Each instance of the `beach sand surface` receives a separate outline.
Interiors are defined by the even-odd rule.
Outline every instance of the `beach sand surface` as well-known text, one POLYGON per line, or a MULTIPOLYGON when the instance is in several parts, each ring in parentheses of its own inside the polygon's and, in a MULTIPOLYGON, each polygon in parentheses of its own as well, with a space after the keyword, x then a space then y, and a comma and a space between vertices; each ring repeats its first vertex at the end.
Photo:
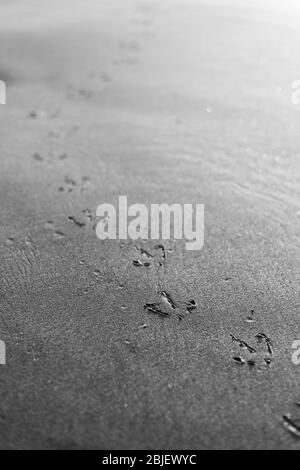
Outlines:
POLYGON ((273 2, 202 1, 156 0, 51 0, 3 0, 0 7, 0 78, 7 84, 7 104, 0 107, 0 339, 6 343, 6 365, 0 365, 0 448, 5 449, 263 449, 299 448, 300 443, 283 425, 283 415, 300 418, 299 366, 292 364, 292 342, 300 338, 299 313, 299 269, 300 107, 291 104, 292 82, 300 78, 300 32, 295 1, 281 12, 273 2), (163 240, 166 257, 154 241, 98 240, 95 231, 95 210, 100 203, 117 204, 119 195, 127 195, 129 203, 205 204, 205 247, 200 251, 186 251, 184 240, 163 240), (148 312, 143 305, 158 301, 168 316, 148 312), (232 339, 232 335, 256 350, 256 355, 232 339), (172 308, 161 293, 166 291, 177 307, 172 308), (272 341, 271 353, 265 338, 255 335, 264 334, 272 341), (246 362, 241 365, 232 359, 237 355, 246 362), (137 258, 150 265, 134 266, 137 258), (192 299, 198 308, 186 309, 192 299))

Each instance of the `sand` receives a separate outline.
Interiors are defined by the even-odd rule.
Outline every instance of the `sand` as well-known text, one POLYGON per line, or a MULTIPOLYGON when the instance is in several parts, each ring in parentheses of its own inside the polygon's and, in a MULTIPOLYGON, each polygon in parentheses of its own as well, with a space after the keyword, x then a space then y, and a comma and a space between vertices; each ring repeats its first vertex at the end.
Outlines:
POLYGON ((299 339, 299 173, 300 107, 291 104, 291 83, 300 77, 300 33, 295 24, 296 12, 279 13, 270 2, 204 1, 73 0, 59 1, 1 1, 0 78, 7 83, 7 105, 0 105, 0 257, 0 339, 6 342, 7 364, 0 366, 0 447, 4 449, 263 449, 299 448, 300 442, 282 425, 282 415, 300 416, 299 367, 291 362, 293 340, 299 339), (154 241, 138 242, 100 241, 95 234, 95 209, 101 202, 116 203, 119 195, 127 195, 130 203, 205 203, 205 246, 200 252, 186 252, 183 241, 164 241, 166 261, 154 241), (144 308, 145 303, 164 302, 162 291, 174 298, 176 309, 164 304, 169 316, 164 317, 144 308), (241 348, 231 335, 249 344, 257 353, 241 348), (272 354, 265 339, 255 338, 261 332, 272 341, 272 354), (198 308, 188 311, 184 302, 194 300, 198 308), (135 259, 148 260, 149 266, 134 266, 135 259), (154 255, 147 259, 134 245, 154 255), (232 360, 236 356, 243 358, 244 365, 232 360))

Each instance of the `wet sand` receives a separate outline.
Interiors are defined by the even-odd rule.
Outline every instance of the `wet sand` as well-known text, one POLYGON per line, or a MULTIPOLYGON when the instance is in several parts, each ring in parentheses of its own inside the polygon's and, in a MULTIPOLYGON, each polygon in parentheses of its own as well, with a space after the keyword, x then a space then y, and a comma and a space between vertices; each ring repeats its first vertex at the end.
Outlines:
POLYGON ((0 367, 0 448, 191 449, 250 449, 299 448, 300 442, 282 426, 282 415, 300 416, 299 368, 291 362, 293 340, 300 339, 299 314, 299 166, 300 107, 291 105, 291 83, 300 76, 300 31, 270 8, 270 2, 241 6, 237 1, 152 1, 125 0, 45 2, 15 0, 1 2, 0 79, 7 81, 7 106, 0 106, 0 258, 0 338, 6 342, 7 364, 0 367), (151 242, 98 241, 94 228, 96 207, 103 202, 116 203, 120 194, 127 195, 130 203, 205 203, 205 246, 200 252, 186 252, 183 242, 163 241, 167 256, 151 242), (163 316, 144 308, 145 303, 161 302, 169 315, 163 316), (166 291, 177 306, 174 310, 160 294, 166 291), (146 260, 149 266, 134 266, 136 259, 146 260), (197 309, 188 309, 185 303, 194 299, 197 309), (255 336, 263 332, 271 340, 272 349, 264 337, 255 336), (255 353, 239 344, 242 339, 255 353), (135 245, 151 253, 148 258, 135 245), (240 357, 246 362, 240 365, 233 357, 240 357))

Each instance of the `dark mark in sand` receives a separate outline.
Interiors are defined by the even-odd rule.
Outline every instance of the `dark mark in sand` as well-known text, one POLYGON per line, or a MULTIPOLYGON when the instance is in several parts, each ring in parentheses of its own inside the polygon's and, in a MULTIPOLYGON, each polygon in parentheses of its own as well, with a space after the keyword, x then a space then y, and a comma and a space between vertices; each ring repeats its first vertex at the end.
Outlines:
POLYGON ((142 262, 142 261, 138 259, 139 260, 133 260, 132 263, 134 266, 140 267, 142 266, 146 267, 150 267, 150 263, 148 262, 142 262))
POLYGON ((54 236, 55 239, 61 239, 65 237, 65 234, 63 232, 59 231, 55 231, 53 236, 54 236))
POLYGON ((256 336, 256 337, 261 343, 264 339, 267 347, 267 349, 270 355, 273 355, 273 351, 272 342, 268 336, 263 333, 258 333, 256 336))
POLYGON ((153 255, 151 253, 144 249, 135 245, 135 247, 141 254, 146 256, 148 258, 153 258, 153 255))
POLYGON ((239 343, 240 347, 245 347, 250 353, 254 353, 257 351, 254 348, 249 345, 244 341, 238 338, 231 334, 230 335, 232 339, 232 340, 239 343))
POLYGON ((89 209, 85 209, 81 211, 83 212, 82 213, 87 217, 90 222, 93 222, 93 217, 91 211, 89 209))
POLYGON ((300 438, 300 419, 297 419, 293 420, 289 414, 283 416, 283 423, 286 429, 294 436, 300 438))
POLYGON ((161 295, 168 305, 173 309, 177 308, 176 307, 176 305, 174 301, 170 295, 166 291, 162 291, 161 294, 161 295))
POLYGON ((186 308, 189 313, 197 308, 197 304, 196 304, 195 300, 191 300, 183 303, 186 305, 186 308))
POLYGON ((232 358, 234 362, 238 363, 239 365, 243 365, 245 362, 243 358, 239 356, 235 356, 232 358))
POLYGON ((254 367, 256 364, 254 360, 249 359, 247 362, 247 363, 250 367, 254 367))
POLYGON ((81 222, 74 217, 72 216, 70 216, 69 215, 68 220, 72 222, 76 225, 81 228, 85 226, 85 223, 83 222, 81 222))
POLYGON ((254 320, 254 309, 252 309, 250 313, 246 318, 246 321, 250 323, 252 323, 254 320))
POLYGON ((37 152, 36 151, 33 155, 33 158, 37 161, 42 161, 44 160, 42 156, 37 152))
POLYGON ((133 265, 139 267, 143 266, 143 263, 139 260, 133 260, 132 263, 133 265))
POLYGON ((70 184, 68 185, 76 186, 76 183, 74 179, 68 176, 65 176, 64 179, 65 183, 70 184))
POLYGON ((159 306, 159 304, 155 303, 147 303, 144 305, 144 309, 146 309, 151 312, 158 314, 165 317, 170 315, 168 314, 170 313, 162 311, 159 306))
POLYGON ((156 249, 161 249, 163 254, 162 257, 163 255, 163 259, 165 262, 166 258, 166 252, 165 248, 162 244, 158 244, 153 247, 156 249))

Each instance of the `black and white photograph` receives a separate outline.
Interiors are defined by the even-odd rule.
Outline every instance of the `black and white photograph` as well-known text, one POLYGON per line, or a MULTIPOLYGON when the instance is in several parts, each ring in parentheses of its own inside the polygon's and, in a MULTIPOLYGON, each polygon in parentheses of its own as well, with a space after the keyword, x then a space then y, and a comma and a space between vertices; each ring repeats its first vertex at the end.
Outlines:
POLYGON ((300 0, 0 0, 0 450, 10 451, 95 451, 96 468, 112 465, 133 469, 145 463, 151 466, 199 465, 202 451, 300 451, 300 0))

